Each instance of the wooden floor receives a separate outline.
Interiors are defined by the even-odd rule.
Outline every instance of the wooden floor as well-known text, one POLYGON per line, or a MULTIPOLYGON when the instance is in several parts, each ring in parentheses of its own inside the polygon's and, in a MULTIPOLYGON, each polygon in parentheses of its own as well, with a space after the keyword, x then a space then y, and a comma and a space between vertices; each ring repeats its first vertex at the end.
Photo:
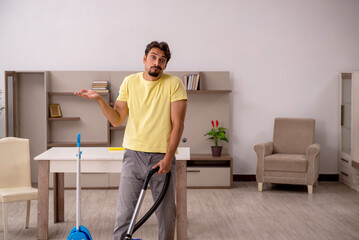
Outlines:
MULTIPOLYGON (((339 182, 320 182, 313 195, 308 195, 306 186, 282 185, 264 185, 264 192, 258 192, 256 182, 236 182, 233 189, 188 189, 188 235, 189 239, 205 240, 210 239, 236 240, 241 239, 276 240, 309 239, 318 240, 322 239, 331 240, 359 239, 359 194, 339 182)), ((94 240, 103 240, 112 239, 112 233, 114 222, 117 190, 82 190, 83 223, 89 229, 94 240)), ((29 229, 25 230, 25 203, 14 203, 9 205, 9 240, 19 240, 36 239, 37 201, 32 201, 32 206, 29 229)), ((65 190, 65 223, 54 224, 52 206, 50 206, 49 235, 50 239, 64 240, 75 225, 75 190, 65 190)), ((133 237, 142 238, 148 240, 157 239, 157 229, 156 220, 153 215, 136 233, 133 237)), ((150 193, 148 191, 142 210, 148 209, 152 204, 150 193)), ((1 212, 0 237, 3 240, 3 225, 1 212)), ((50 191, 50 202, 52 202, 52 192, 50 191)))

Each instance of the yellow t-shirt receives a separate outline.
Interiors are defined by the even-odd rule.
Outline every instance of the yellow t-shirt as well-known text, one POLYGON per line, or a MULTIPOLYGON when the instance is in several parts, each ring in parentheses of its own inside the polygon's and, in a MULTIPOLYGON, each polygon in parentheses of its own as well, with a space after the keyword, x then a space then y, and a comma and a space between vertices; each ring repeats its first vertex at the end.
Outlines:
POLYGON ((148 81, 143 78, 143 72, 129 75, 125 78, 120 88, 117 100, 126 101, 129 109, 129 113, 124 136, 123 145, 126 148, 137 151, 163 153, 167 152, 172 125, 170 115, 170 108, 171 102, 187 99, 186 90, 181 80, 177 77, 165 74, 157 81, 148 81))

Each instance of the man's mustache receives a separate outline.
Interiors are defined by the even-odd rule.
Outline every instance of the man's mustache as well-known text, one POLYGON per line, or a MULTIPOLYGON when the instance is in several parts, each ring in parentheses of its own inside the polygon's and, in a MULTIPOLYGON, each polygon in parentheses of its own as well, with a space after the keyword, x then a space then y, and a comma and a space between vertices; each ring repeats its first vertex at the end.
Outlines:
POLYGON ((158 66, 154 66, 150 68, 155 68, 159 70, 162 70, 162 68, 158 66))

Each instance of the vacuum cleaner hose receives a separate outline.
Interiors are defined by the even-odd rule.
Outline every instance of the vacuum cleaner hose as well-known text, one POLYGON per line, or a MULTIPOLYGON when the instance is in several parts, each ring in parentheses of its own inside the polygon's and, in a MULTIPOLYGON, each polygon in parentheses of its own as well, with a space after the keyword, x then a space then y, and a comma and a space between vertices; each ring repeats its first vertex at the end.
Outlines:
MULTIPOLYGON (((165 181, 163 187, 159 196, 152 207, 150 209, 142 218, 142 219, 137 222, 134 227, 133 232, 134 233, 138 228, 142 226, 145 221, 153 214, 158 207, 162 201, 167 191, 169 184, 171 176, 171 171, 170 171, 166 174, 165 181)), ((149 172, 146 178, 146 180, 143 186, 143 189, 146 189, 148 184, 148 182, 152 175, 160 169, 158 168, 152 170, 154 170, 153 174, 151 171, 149 172)))

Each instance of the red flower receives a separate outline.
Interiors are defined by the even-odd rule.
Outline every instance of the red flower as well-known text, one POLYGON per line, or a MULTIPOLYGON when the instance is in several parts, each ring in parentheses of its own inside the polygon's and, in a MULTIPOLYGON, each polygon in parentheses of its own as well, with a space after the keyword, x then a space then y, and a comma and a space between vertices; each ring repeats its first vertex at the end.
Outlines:
POLYGON ((211 122, 214 129, 214 121, 212 120, 211 122))
POLYGON ((216 126, 218 129, 219 122, 218 124, 218 120, 216 120, 216 126))

